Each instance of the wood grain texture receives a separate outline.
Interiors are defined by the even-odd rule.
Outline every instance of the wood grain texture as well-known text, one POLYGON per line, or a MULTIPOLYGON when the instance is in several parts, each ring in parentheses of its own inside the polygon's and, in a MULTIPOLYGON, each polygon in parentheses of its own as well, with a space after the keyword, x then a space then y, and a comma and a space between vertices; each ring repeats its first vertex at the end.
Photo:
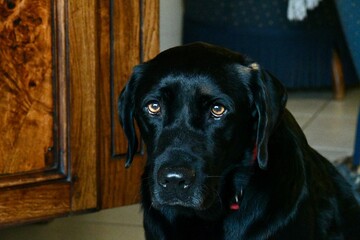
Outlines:
POLYGON ((159 37, 159 24, 160 4, 158 0, 145 0, 143 3, 142 31, 143 31, 142 37, 143 51, 143 61, 147 61, 153 58, 158 54, 160 50, 159 37))
POLYGON ((332 55, 332 70, 333 90, 333 95, 335 100, 343 100, 345 96, 345 81, 344 76, 342 63, 338 51, 334 49, 332 55))
POLYGON ((63 180, 67 178, 67 175, 63 173, 57 169, 49 171, 41 171, 32 173, 22 174, 7 175, 0 177, 0 189, 5 188, 23 186, 36 183, 42 183, 50 181, 59 180, 63 180))
POLYGON ((118 120, 117 107, 117 99, 122 89, 125 85, 129 78, 133 67, 143 61, 143 58, 147 59, 158 53, 159 46, 158 27, 159 0, 128 1, 123 0, 121 1, 113 1, 112 5, 105 1, 101 1, 100 8, 99 30, 101 38, 99 38, 100 54, 100 74, 102 81, 100 87, 100 103, 99 116, 101 117, 100 126, 100 168, 101 182, 100 186, 101 198, 101 208, 108 208, 135 203, 139 201, 140 197, 140 188, 141 176, 145 163, 145 157, 141 154, 136 155, 132 165, 129 169, 125 169, 125 163, 124 159, 127 148, 127 143, 118 120), (111 60, 114 61, 112 65, 111 60))
POLYGON ((10 0, 4 1, 0 0, 0 143, 0 228, 9 225, 31 222, 69 214, 71 210, 70 205, 71 184, 65 181, 67 177, 67 156, 66 152, 67 138, 67 115, 66 104, 67 98, 65 52, 65 6, 64 1, 31 0, 14 1, 10 0))
POLYGON ((127 148, 127 142, 122 141, 118 136, 122 136, 123 132, 118 120, 117 97, 121 91, 124 85, 127 81, 134 66, 140 63, 141 59, 141 44, 140 40, 141 22, 141 6, 139 0, 132 1, 122 0, 120 1, 114 1, 112 18, 112 30, 113 37, 111 45, 114 47, 111 49, 113 56, 113 68, 111 71, 113 80, 112 85, 112 105, 113 137, 112 141, 113 155, 122 155, 126 154, 127 148))
POLYGON ((0 227, 4 227, 5 225, 24 222, 35 221, 44 218, 49 218, 67 214, 70 210, 70 183, 60 183, 58 184, 50 185, 34 186, 30 188, 23 188, 12 190, 9 189, 5 190, 0 190, 0 227))
POLYGON ((50 0, 24 0, 20 1, 0 0, 0 113, 0 174, 7 174, 31 171, 53 165, 53 159, 45 159, 48 148, 53 146, 53 99, 52 76, 52 52, 51 29, 51 11, 50 0))
POLYGON ((71 163, 73 187, 72 205, 71 207, 73 211, 77 211, 97 207, 97 185, 98 135, 97 137, 98 123, 97 116, 98 66, 97 29, 97 0, 70 0, 68 3, 69 41, 70 57, 69 55, 70 89, 70 145, 71 163))
POLYGON ((137 155, 131 168, 125 169, 123 159, 119 159, 116 154, 125 154, 127 144, 118 122, 116 105, 117 97, 127 81, 133 66, 155 55, 158 50, 158 0, 115 1, 85 0, 50 1, 44 0, 0 0, 0 133, 2 137, 0 144, 0 228, 5 225, 39 220, 96 208, 108 208, 133 203, 139 200, 140 177, 145 163, 144 155, 137 155), (57 151, 46 151, 53 146, 57 151))
POLYGON ((56 45, 54 49, 54 71, 55 71, 54 75, 57 84, 56 86, 55 105, 56 117, 57 127, 56 125, 57 135, 57 140, 56 144, 57 152, 57 157, 60 161, 57 167, 66 175, 68 174, 69 166, 68 138, 69 132, 69 125, 68 121, 69 115, 69 79, 67 70, 69 66, 67 54, 68 49, 67 40, 68 34, 67 27, 68 23, 67 18, 67 1, 55 1, 53 5, 54 19, 54 42, 56 45))
MULTIPOLYGON (((42 47, 46 47, 47 51, 52 51, 49 60, 53 61, 57 65, 50 65, 52 74, 52 79, 45 79, 47 85, 53 84, 49 90, 48 94, 52 101, 53 109, 48 114, 55 127, 49 127, 48 131, 54 131, 53 128, 56 128, 56 133, 53 138, 57 138, 51 148, 41 150, 39 159, 39 152, 32 156, 32 152, 37 149, 39 138, 40 144, 44 141, 41 129, 43 126, 39 125, 39 132, 32 132, 32 136, 25 136, 29 137, 27 145, 22 146, 20 141, 17 146, 25 154, 29 154, 23 159, 18 159, 18 161, 8 161, 3 154, 0 158, 0 164, 5 169, 11 169, 11 171, 4 171, 0 176, 0 187, 7 187, 24 185, 32 183, 38 183, 58 179, 63 179, 67 177, 67 97, 67 89, 65 55, 65 4, 63 0, 57 2, 51 2, 53 6, 43 5, 50 10, 49 17, 54 24, 46 25, 45 28, 40 25, 37 27, 47 29, 52 28, 50 32, 55 36, 45 38, 40 42, 31 43, 42 47), (33 162, 39 162, 39 168, 25 168, 33 162), (31 151, 25 148, 31 144, 31 151)), ((13 58, 6 64, 17 67, 15 73, 19 78, 20 83, 28 81, 27 77, 36 74, 39 69, 39 66, 32 68, 28 66, 33 60, 18 62, 17 58, 13 58), (27 69, 28 73, 21 72, 21 70, 27 69), (20 71, 18 75, 16 71, 20 71)), ((9 11, 9 3, 13 10, 10 14, 18 14, 19 18, 23 17, 25 11, 37 11, 40 7, 31 8, 19 11, 17 7, 22 9, 29 5, 24 2, 20 3, 8 1, 6 5, 0 5, 9 11)), ((0 148, 7 152, 6 154, 14 153, 16 149, 8 148, 7 143, 7 139, 0 139, 0 148)), ((2 130, 10 132, 17 127, 18 122, 8 121, 8 125, 4 126, 2 130)), ((15 104, 1 97, 0 106, 9 108, 15 104)), ((8 51, 10 47, 0 50, 0 54, 8 53, 19 54, 24 52, 16 52, 8 51)), ((8 92, 9 88, 0 88, 1 96, 5 96, 8 92)), ((30 131, 25 123, 23 127, 25 132, 30 131)), ((17 44, 8 39, 6 44, 17 44)), ((42 118, 35 119, 42 124, 42 118)), ((27 90, 21 90, 18 96, 27 90)), ((9 25, 13 27, 21 24, 16 22, 18 25, 9 25)), ((18 101, 15 97, 11 101, 18 101)), ((32 88, 38 87, 30 84, 32 88)), ((40 85, 40 90, 38 94, 42 94, 40 85)), ((31 94, 36 93, 31 89, 31 94)), ((36 105, 37 99, 33 99, 36 105)), ((12 28, 7 28, 8 33, 10 30, 12 28)), ((3 79, 10 76, 5 75, 3 79)), ((24 15, 28 16, 29 12, 24 15)), ((39 56, 33 55, 34 58, 39 56)), ((43 31, 39 31, 39 35, 43 31)), ((7 117, 0 114, 2 117, 7 117)))

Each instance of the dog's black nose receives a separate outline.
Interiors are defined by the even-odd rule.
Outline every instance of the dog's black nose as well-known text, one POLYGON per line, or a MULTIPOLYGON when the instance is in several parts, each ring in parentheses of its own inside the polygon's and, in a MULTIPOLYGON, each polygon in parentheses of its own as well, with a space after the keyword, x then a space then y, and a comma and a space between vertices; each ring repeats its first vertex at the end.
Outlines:
POLYGON ((159 169, 158 174, 158 182, 163 188, 167 188, 171 191, 175 191, 188 189, 194 182, 195 178, 195 171, 189 168, 182 167, 170 168, 166 168, 168 167, 159 169))

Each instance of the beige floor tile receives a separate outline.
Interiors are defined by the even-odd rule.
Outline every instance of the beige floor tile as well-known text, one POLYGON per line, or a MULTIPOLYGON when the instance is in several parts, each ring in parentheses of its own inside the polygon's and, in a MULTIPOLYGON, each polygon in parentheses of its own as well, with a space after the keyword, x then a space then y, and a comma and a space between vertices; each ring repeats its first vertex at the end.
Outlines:
POLYGON ((0 240, 22 240, 26 239, 37 240, 113 240, 143 240, 144 236, 142 224, 142 214, 140 210, 140 205, 132 205, 130 206, 105 210, 99 212, 56 219, 46 224, 34 224, 23 226, 18 226, 0 230, 0 240))
POLYGON ((328 160, 333 161, 337 160, 342 159, 345 157, 351 156, 353 153, 353 149, 335 148, 331 148, 319 146, 313 146, 314 149, 318 151, 321 155, 328 159, 328 160))
POLYGON ((76 222, 92 222, 113 223, 131 225, 142 226, 142 211, 139 204, 132 205, 118 208, 103 210, 98 212, 75 216, 68 218, 64 218, 58 220, 60 221, 68 221, 68 220, 76 222))
POLYGON ((72 221, 67 222, 59 221, 54 221, 47 224, 37 224, 12 228, 1 230, 0 235, 2 240, 23 240, 27 239, 36 240, 144 240, 144 235, 143 228, 138 226, 115 224, 101 223, 77 222, 76 224, 72 221))
POLYGON ((295 114, 296 113, 308 114, 312 115, 316 113, 322 109, 325 104, 326 106, 327 100, 323 99, 309 98, 303 99, 295 98, 291 98, 291 95, 286 106, 291 112, 295 114))
POLYGON ((312 119, 313 114, 303 113, 295 112, 291 112, 294 117, 301 128, 304 129, 307 125, 312 119))
POLYGON ((331 98, 328 92, 322 92, 318 93, 314 92, 290 92, 288 97, 287 108, 294 116, 299 125, 304 129, 307 125, 313 118, 315 116, 326 106, 328 102, 331 98))
POLYGON ((343 101, 330 101, 326 106, 321 112, 321 116, 326 116, 331 117, 335 116, 340 118, 357 118, 358 113, 360 105, 360 91, 359 94, 358 98, 352 97, 354 98, 347 98, 343 101))
POLYGON ((355 132, 356 126, 356 118, 347 118, 335 116, 332 117, 328 116, 323 116, 320 114, 317 118, 310 123, 304 131, 310 145, 316 148, 315 146, 331 149, 339 149, 337 148, 346 149, 353 149, 354 145, 355 132))

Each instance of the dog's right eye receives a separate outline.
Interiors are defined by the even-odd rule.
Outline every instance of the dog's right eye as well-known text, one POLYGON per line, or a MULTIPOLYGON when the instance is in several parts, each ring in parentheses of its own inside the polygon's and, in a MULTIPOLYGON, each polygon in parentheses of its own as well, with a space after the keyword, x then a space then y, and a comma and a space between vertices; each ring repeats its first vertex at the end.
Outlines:
POLYGON ((146 108, 149 114, 153 115, 157 115, 160 114, 161 110, 161 107, 159 102, 155 101, 152 101, 147 104, 146 108))
POLYGON ((227 112, 226 108, 222 105, 218 104, 216 104, 212 106, 211 111, 212 116, 216 119, 218 119, 223 116, 227 112))

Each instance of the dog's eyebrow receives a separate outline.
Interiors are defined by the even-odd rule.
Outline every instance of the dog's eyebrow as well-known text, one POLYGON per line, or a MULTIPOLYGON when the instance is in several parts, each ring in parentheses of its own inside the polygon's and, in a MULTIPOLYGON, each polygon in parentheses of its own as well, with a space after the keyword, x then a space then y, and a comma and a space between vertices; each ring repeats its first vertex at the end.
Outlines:
POLYGON ((210 94, 205 94, 201 93, 201 99, 204 104, 212 104, 216 103, 221 104, 225 106, 229 109, 235 109, 236 105, 236 104, 232 98, 225 94, 221 93, 214 94, 213 92, 210 92, 210 94))
POLYGON ((209 86, 205 85, 200 85, 198 89, 200 94, 203 95, 211 95, 213 91, 209 86))

